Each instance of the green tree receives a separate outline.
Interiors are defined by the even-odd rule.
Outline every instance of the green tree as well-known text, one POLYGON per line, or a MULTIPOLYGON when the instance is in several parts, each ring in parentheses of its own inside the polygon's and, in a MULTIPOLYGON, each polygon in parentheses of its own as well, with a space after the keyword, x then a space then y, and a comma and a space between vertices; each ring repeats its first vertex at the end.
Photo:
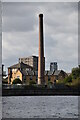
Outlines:
POLYGON ((64 79, 64 83, 68 83, 72 82, 72 75, 70 75, 64 79))
POLYGON ((22 81, 18 78, 17 78, 13 80, 12 84, 22 84, 22 81))
POLYGON ((80 76, 80 68, 76 67, 77 68, 73 68, 72 71, 72 78, 75 79, 79 78, 80 76))

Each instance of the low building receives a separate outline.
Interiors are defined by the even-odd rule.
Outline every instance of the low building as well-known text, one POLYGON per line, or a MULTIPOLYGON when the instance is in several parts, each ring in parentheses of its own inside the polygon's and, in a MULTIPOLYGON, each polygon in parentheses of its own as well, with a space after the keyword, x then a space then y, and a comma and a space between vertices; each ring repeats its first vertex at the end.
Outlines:
POLYGON ((67 73, 62 70, 56 70, 54 73, 54 79, 57 80, 62 80, 68 76, 67 73))
POLYGON ((23 79, 22 72, 23 70, 30 71, 28 70, 32 71, 34 69, 32 67, 28 65, 21 62, 20 64, 20 62, 18 63, 13 65, 9 67, 8 68, 8 83, 12 84, 12 83, 15 78, 19 78, 22 82, 23 79))
MULTIPOLYGON (((11 84, 12 84, 12 83, 15 78, 19 78, 22 82, 24 84, 25 84, 29 85, 30 81, 35 81, 37 85, 38 77, 38 71, 33 71, 33 68, 30 66, 21 62, 22 63, 19 63, 9 67, 8 70, 8 83, 11 84)), ((47 85, 49 82, 54 83, 56 79, 57 80, 61 80, 65 78, 66 76, 67 78, 67 74, 62 70, 58 70, 54 71, 45 71, 44 76, 45 74, 45 84, 47 85)))

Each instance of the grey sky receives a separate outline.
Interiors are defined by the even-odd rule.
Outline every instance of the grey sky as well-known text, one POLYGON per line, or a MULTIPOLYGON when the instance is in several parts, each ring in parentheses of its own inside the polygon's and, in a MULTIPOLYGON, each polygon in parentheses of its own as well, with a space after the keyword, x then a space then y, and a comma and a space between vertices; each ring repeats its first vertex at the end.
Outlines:
POLYGON ((2 0, 2 2, 79 2, 79 0, 2 0))
MULTIPOLYGON (((1 68, 2 60, 2 34, 1 36, 2 32, 2 24, 1 20, 2 20, 1 7, 1 1, 0 3, 0 66, 1 68)), ((1 69, 0 72, 1 74, 1 69)))
POLYGON ((50 63, 51 62, 57 61, 58 63, 59 69, 62 69, 68 72, 70 72, 72 68, 78 65, 78 3, 53 3, 28 3, 30 2, 26 3, 22 2, 24 3, 3 3, 2 12, 3 10, 2 25, 2 32, 3 30, 2 39, 3 40, 2 47, 3 48, 2 50, 3 62, 5 65, 7 67, 17 62, 19 57, 25 57, 33 55, 38 55, 38 15, 39 13, 43 13, 44 15, 44 35, 45 49, 46 65, 46 69, 49 69, 50 63))

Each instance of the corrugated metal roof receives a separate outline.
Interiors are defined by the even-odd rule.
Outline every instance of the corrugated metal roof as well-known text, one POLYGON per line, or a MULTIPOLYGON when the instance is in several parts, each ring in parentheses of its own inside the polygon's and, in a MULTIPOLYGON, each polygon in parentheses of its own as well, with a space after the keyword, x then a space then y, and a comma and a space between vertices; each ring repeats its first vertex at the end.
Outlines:
POLYGON ((54 73, 54 75, 59 75, 61 71, 62 70, 56 70, 54 73))
POLYGON ((19 63, 13 65, 7 68, 21 68, 21 66, 26 66, 24 67, 29 68, 34 69, 32 67, 28 65, 23 63, 23 62, 19 63))
POLYGON ((48 74, 49 75, 53 75, 53 71, 48 71, 47 75, 48 74))

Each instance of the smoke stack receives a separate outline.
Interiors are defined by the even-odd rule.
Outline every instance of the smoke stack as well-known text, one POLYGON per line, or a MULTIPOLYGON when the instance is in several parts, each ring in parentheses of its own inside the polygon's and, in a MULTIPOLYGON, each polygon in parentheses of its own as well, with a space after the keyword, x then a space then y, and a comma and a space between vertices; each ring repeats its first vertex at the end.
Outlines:
POLYGON ((45 61, 44 56, 44 46, 43 33, 43 14, 39 14, 39 51, 38 64, 38 84, 40 85, 45 84, 44 78, 45 64, 44 59, 45 61))

